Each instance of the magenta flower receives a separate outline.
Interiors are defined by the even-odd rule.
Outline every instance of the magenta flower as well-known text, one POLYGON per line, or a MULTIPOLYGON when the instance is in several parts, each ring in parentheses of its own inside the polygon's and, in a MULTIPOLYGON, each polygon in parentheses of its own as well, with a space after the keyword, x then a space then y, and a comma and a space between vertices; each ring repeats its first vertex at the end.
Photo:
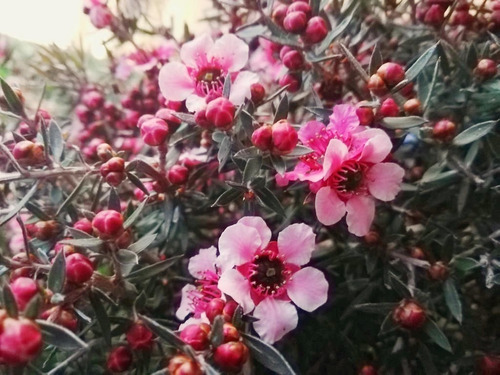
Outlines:
POLYGON ((371 129, 360 126, 355 107, 347 105, 339 105, 335 107, 328 126, 316 121, 308 122, 299 132, 299 138, 303 144, 315 151, 301 158, 294 171, 286 175, 287 179, 309 181, 311 190, 316 193, 315 204, 317 218, 323 225, 333 225, 345 216, 349 231, 359 237, 368 233, 375 214, 375 199, 386 201, 394 199, 400 189, 404 171, 397 163, 383 162, 391 152, 392 144, 386 133, 380 129, 371 129))
POLYGON ((222 271, 218 285, 220 290, 233 298, 243 309, 246 314, 253 312, 253 316, 259 320, 253 323, 255 331, 266 341, 272 344, 297 326, 298 320, 297 310, 291 302, 306 311, 311 312, 326 302, 328 293, 328 284, 322 272, 312 267, 300 267, 308 263, 315 248, 315 235, 310 227, 304 224, 292 224, 279 233, 277 241, 271 241, 271 231, 261 217, 244 217, 235 224, 225 229, 219 240, 219 261, 222 271))
POLYGON ((242 104, 246 98, 250 98, 251 94, 250 89, 251 84, 259 82, 258 76, 254 73, 246 71, 239 72, 247 64, 249 48, 243 41, 232 34, 224 35, 214 42, 210 36, 206 34, 184 44, 181 48, 180 55, 182 62, 170 62, 163 66, 159 75, 159 85, 162 93, 167 100, 178 101, 186 100, 186 105, 189 111, 194 112, 204 108, 207 104, 206 99, 211 100, 222 95, 225 78, 230 75, 232 82, 231 90, 229 99, 233 104, 238 105, 242 104))

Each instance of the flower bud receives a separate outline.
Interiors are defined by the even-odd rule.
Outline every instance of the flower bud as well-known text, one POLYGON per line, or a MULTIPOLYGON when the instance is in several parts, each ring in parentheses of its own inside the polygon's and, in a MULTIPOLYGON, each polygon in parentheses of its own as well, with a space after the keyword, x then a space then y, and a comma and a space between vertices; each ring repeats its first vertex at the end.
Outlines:
POLYGON ((209 338, 210 330, 210 326, 204 322, 199 324, 192 324, 185 327, 180 334, 180 337, 182 341, 191 346, 198 351, 206 350, 209 346, 210 342, 209 338))
POLYGON ((288 6, 284 4, 278 4, 274 9, 272 13, 272 18, 275 23, 281 27, 283 27, 283 23, 285 18, 287 14, 288 6))
POLYGON ((366 365, 362 367, 358 373, 358 375, 377 375, 377 371, 376 370, 373 366, 369 365, 366 365))
POLYGON ((382 96, 388 93, 388 89, 384 81, 378 74, 373 74, 369 79, 368 84, 367 82, 367 87, 371 92, 377 96, 382 96))
POLYGON ((291 33, 299 34, 303 32, 306 28, 307 24, 307 17, 305 13, 300 11, 288 12, 283 21, 283 26, 285 30, 291 33))
POLYGON ((98 157, 101 161, 105 162, 112 158, 113 149, 112 148, 109 144, 105 143, 102 143, 97 146, 96 151, 98 157))
POLYGON ((156 117, 150 114, 145 114, 140 117, 139 118, 137 123, 137 127, 140 128, 141 128, 142 124, 147 121, 155 118, 156 117))
POLYGON ((106 366, 109 371, 118 373, 126 371, 129 369, 132 363, 132 353, 128 347, 122 345, 114 348, 111 350, 108 356, 106 366))
POLYGON ((91 110, 95 110, 100 108, 103 106, 104 102, 104 98, 102 94, 98 91, 96 90, 92 90, 85 92, 82 96, 81 100, 84 105, 91 110))
POLYGON ((159 118, 166 122, 169 128, 169 133, 174 133, 181 124, 182 122, 179 118, 174 115, 172 110, 167 108, 162 108, 156 112, 155 117, 159 118))
POLYGON ((426 256, 424 251, 421 247, 415 246, 410 249, 410 253, 411 257, 416 259, 425 260, 426 258, 426 256))
POLYGON ((69 255, 66 259, 66 276, 67 280, 76 284, 81 284, 86 282, 92 277, 94 270, 92 263, 85 255, 79 253, 75 253, 69 255))
POLYGON ((205 114, 208 122, 212 125, 219 129, 226 130, 230 129, 232 125, 234 119, 235 111, 235 107, 226 97, 220 97, 213 100, 207 105, 205 114))
POLYGON ((325 38, 328 33, 328 28, 326 22, 323 18, 319 16, 311 17, 307 23, 307 25, 303 37, 304 42, 310 44, 314 44, 320 42, 325 38))
POLYGON ((373 123, 374 119, 374 113, 372 108, 368 107, 361 107, 356 109, 356 113, 359 119, 360 125, 370 125, 373 123))
POLYGON ((140 129, 141 135, 145 143, 151 146, 157 146, 161 145, 165 143, 169 135, 169 128, 167 124, 164 120, 158 118, 154 118, 141 123, 140 129))
POLYGON ((376 245, 380 243, 381 237, 379 231, 375 230, 370 230, 364 237, 365 242, 369 245, 376 245))
POLYGON ((225 301, 220 298, 213 298, 215 299, 211 299, 207 306, 205 310, 207 317, 211 323, 213 323, 215 319, 216 316, 221 315, 223 314, 223 310, 226 303, 225 301))
POLYGON ((306 14, 307 18, 311 17, 312 13, 311 7, 310 6, 307 2, 303 1, 293 2, 287 9, 287 14, 297 11, 298 11, 302 12, 306 14))
POLYGON ((424 19, 424 23, 435 27, 440 27, 442 24, 444 20, 445 8, 444 9, 441 5, 435 4, 430 6, 430 8, 426 11, 424 19))
POLYGON ((28 141, 27 140, 16 143, 12 151, 12 154, 17 161, 21 164, 29 166, 36 165, 44 162, 45 158, 44 150, 44 146, 40 143, 28 141))
POLYGON ((132 350, 151 350, 153 343, 153 334, 143 323, 136 322, 129 328, 126 334, 126 338, 132 350))
POLYGON ((57 306, 56 306, 44 311, 40 316, 42 319, 49 320, 66 328, 75 333, 78 328, 78 319, 75 313, 71 310, 66 309, 62 309, 57 306))
POLYGON ((432 132, 433 137, 438 140, 444 142, 448 142, 452 140, 455 135, 456 127, 455 123, 447 119, 443 119, 434 124, 432 132))
POLYGON ((226 303, 223 309, 223 314, 225 321, 230 322, 233 320, 233 317, 237 307, 238 307, 238 304, 234 301, 233 300, 226 302, 226 303))
POLYGON ((0 321, 0 362, 12 366, 22 365, 32 360, 37 356, 41 349, 43 344, 42 337, 39 327, 33 321, 23 318, 16 319, 7 317, 0 321))
POLYGON ((273 145, 272 140, 272 135, 273 131, 271 125, 265 124, 254 131, 252 135, 252 141, 253 145, 261 150, 266 151, 271 149, 273 145))
POLYGON ((118 212, 113 210, 105 210, 98 213, 94 218, 92 222, 92 226, 98 233, 100 238, 105 239, 114 238, 119 236, 123 231, 123 219, 122 215, 118 212))
POLYGON ((54 220, 50 220, 46 221, 40 221, 36 222, 33 226, 28 226, 27 228, 28 232, 36 238, 41 241, 46 241, 51 239, 55 237, 59 231, 60 227, 58 223, 54 220))
POLYGON ((231 342, 225 343, 219 346, 215 349, 213 358, 215 363, 224 371, 232 371, 237 372, 241 371, 242 367, 248 359, 249 355, 249 351, 246 345, 241 342, 235 342, 231 342))
POLYGON ((170 182, 175 185, 181 185, 186 183, 189 175, 189 169, 186 167, 182 165, 175 165, 171 167, 167 173, 167 177, 170 182))
POLYGON ((428 274, 431 279, 437 281, 443 281, 447 279, 449 275, 449 268, 442 261, 438 261, 433 264, 430 267, 427 271, 428 274))
POLYGON ((479 366, 480 367, 480 371, 479 375, 500 375, 500 356, 489 355, 485 355, 481 358, 479 366))
POLYGON ((415 302, 411 300, 404 300, 393 310, 393 314, 392 316, 395 323, 402 327, 407 329, 414 330, 421 328, 424 324, 426 320, 426 314, 423 308, 415 302))
POLYGON ((495 62, 493 60, 489 59, 481 59, 478 63, 474 71, 475 75, 481 79, 485 79, 483 80, 489 79, 493 77, 497 74, 497 66, 495 62))
POLYGON ((92 235, 93 232, 92 223, 91 221, 85 218, 79 220, 73 224, 73 228, 84 232, 88 234, 92 235))
POLYGON ((302 55, 299 51, 293 49, 283 54, 282 58, 281 58, 283 63, 288 69, 293 70, 299 70, 303 68, 304 64, 304 59, 302 55))
POLYGON ((298 140, 298 136, 297 132, 290 124, 287 120, 281 120, 276 123, 272 125, 272 137, 273 151, 276 151, 281 154, 285 154, 289 153, 296 147, 298 140))
POLYGON ((387 86, 392 87, 396 85, 400 82, 405 78, 405 72, 402 66, 400 64, 389 62, 381 65, 377 71, 377 74, 383 79, 387 86))
POLYGON ((411 115, 420 115, 422 112, 421 104, 420 100, 416 99, 417 98, 413 98, 408 100, 404 103, 403 108, 406 114, 411 115))
POLYGON ((223 326, 223 342, 225 343, 233 341, 239 341, 241 337, 240 333, 234 325, 228 322, 225 322, 223 326))
POLYGON ((255 83, 251 85, 251 99, 254 104, 259 104, 264 100, 266 93, 265 89, 263 85, 259 83, 255 83))
POLYGON ((20 311, 23 311, 31 299, 39 292, 38 285, 33 279, 26 277, 17 277, 10 285, 10 286, 18 307, 20 311))
POLYGON ((301 75, 298 73, 287 73, 280 78, 279 83, 280 86, 283 87, 288 85, 287 90, 288 91, 292 93, 296 92, 300 89, 301 85, 301 80, 302 82, 301 75))
POLYGON ((90 8, 89 13, 90 21, 97 29, 101 29, 107 27, 111 25, 113 19, 113 15, 109 9, 106 4, 96 4, 90 8))
POLYGON ((399 112, 399 108, 396 102, 391 98, 386 98, 382 103, 379 109, 379 114, 383 117, 394 117, 398 116, 399 112))
POLYGON ((202 375, 203 373, 198 364, 189 357, 183 354, 179 354, 170 359, 168 366, 168 371, 170 375, 202 375))

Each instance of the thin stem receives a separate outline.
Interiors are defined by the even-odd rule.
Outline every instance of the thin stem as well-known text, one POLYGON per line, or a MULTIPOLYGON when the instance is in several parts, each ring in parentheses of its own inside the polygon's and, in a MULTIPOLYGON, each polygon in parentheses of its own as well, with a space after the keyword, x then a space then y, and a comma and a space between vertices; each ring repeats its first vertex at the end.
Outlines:
MULTIPOLYGON (((80 175, 89 172, 89 167, 80 167, 78 168, 66 168, 68 169, 57 168, 48 170, 24 171, 24 173, 19 172, 5 173, 0 173, 0 183, 5 183, 23 180, 36 179, 36 180, 45 179, 62 176, 75 175, 80 175)), ((97 168, 96 170, 90 170, 92 174, 98 172, 97 168)))
POLYGON ((2 143, 0 143, 0 151, 2 151, 7 157, 13 165, 18 172, 24 175, 27 173, 27 170, 22 167, 14 157, 13 155, 7 147, 2 143))

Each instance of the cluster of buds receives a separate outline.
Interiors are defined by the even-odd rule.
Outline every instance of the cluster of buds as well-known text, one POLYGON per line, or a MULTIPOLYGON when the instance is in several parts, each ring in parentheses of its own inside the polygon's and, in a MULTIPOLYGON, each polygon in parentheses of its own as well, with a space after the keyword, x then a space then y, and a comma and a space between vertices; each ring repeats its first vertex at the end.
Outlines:
POLYGON ((405 70, 400 64, 389 62, 381 65, 378 69, 376 73, 371 76, 368 82, 368 89, 374 94, 378 96, 382 96, 388 93, 390 88, 392 88, 401 82, 405 77, 405 70))
POLYGON ((451 0, 426 0, 418 4, 417 11, 417 19, 421 22, 427 25, 437 28, 441 27, 442 24, 445 18, 445 14, 448 8, 452 5, 453 1, 451 0))
POLYGON ((232 128, 235 116, 236 108, 230 100, 224 97, 219 97, 208 102, 207 107, 204 109, 197 111, 195 115, 195 120, 198 125, 204 128, 210 129, 213 128, 226 131, 232 128))
POLYGON ((274 22, 287 31, 294 34, 300 34, 303 42, 307 44, 314 44, 323 40, 328 33, 328 27, 326 22, 321 16, 312 16, 312 10, 307 1, 299 0, 289 5, 283 4, 278 4, 274 9, 272 15, 274 22))
MULTIPOLYGON (((117 186, 126 179, 125 162, 123 158, 117 156, 113 156, 108 160, 101 165, 100 170, 100 174, 109 185, 113 186, 117 186)), ((101 149, 107 148, 107 144, 102 144, 100 148, 98 148, 98 154, 101 149)))
POLYGON ((19 164, 23 166, 36 166, 45 163, 45 152, 43 144, 37 142, 33 142, 28 140, 24 140, 16 143, 12 150, 12 154, 19 164))
POLYGON ((35 358, 41 350, 43 344, 41 332, 36 323, 29 319, 20 317, 18 318, 9 317, 5 310, 0 310, 0 364, 5 364, 11 366, 17 366, 26 364, 35 358))
POLYGON ((112 26, 115 18, 113 14, 106 4, 98 0, 90 0, 84 5, 83 12, 89 16, 90 20, 94 27, 98 29, 102 29, 107 27, 112 26))
POLYGON ((442 119, 434 123, 432 130, 432 135, 435 140, 446 143, 450 142, 454 137, 456 133, 457 129, 456 124, 452 121, 448 119, 442 119))
POLYGON ((50 123, 52 117, 49 112, 43 109, 39 109, 35 117, 34 121, 29 121, 25 119, 19 123, 18 130, 21 135, 27 140, 34 141, 36 137, 37 133, 41 126, 42 120, 46 126, 50 123))
POLYGON ((426 321, 426 314, 424 309, 418 304, 414 301, 404 299, 393 311, 392 315, 394 322, 399 326, 411 330, 416 330, 422 327, 426 321))
POLYGON ((143 142, 151 146, 164 146, 170 135, 178 128, 181 123, 180 119, 174 116, 173 111, 169 109, 162 109, 157 111, 155 115, 151 115, 147 114, 140 117, 137 124, 140 130, 143 142))
POLYGON ((123 216, 118 212, 114 210, 103 210, 96 214, 96 215, 92 221, 92 226, 100 238, 104 240, 115 239, 122 235, 124 231, 123 224, 123 216))
POLYGON ((284 155, 289 153, 296 147, 298 140, 298 136, 297 132, 291 124, 286 120, 281 120, 272 125, 266 124, 255 130, 252 135, 252 143, 258 148, 263 151, 268 151, 274 154, 284 155))

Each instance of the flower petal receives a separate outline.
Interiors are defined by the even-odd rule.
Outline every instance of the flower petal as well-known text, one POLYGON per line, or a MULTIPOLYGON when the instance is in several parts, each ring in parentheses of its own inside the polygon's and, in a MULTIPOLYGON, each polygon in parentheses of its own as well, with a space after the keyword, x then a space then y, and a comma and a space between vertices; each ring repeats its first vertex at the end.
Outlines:
POLYGON ((359 125, 359 119, 356 113, 356 109, 353 105, 343 104, 334 106, 333 110, 333 114, 329 117, 330 121, 328 128, 334 128, 339 134, 343 135, 347 132, 352 133, 359 125))
POLYGON ((207 105, 206 101, 204 97, 201 97, 193 93, 186 98, 186 108, 187 108, 189 112, 196 112, 205 109, 207 105))
POLYGON ((315 208, 317 217, 320 222, 324 225, 332 225, 336 223, 342 219, 346 212, 346 207, 344 202, 340 200, 338 196, 334 190, 327 186, 323 187, 317 192, 315 200, 315 208))
POLYGON ((261 240, 261 248, 265 248, 271 239, 272 233, 268 227, 266 223, 261 217, 255 216, 246 216, 242 218, 237 222, 256 229, 258 233, 261 240))
POLYGON ((230 226, 224 230, 219 239, 219 245, 220 259, 223 269, 243 264, 252 260, 256 251, 260 249, 262 245, 262 240, 259 231, 255 228, 245 225, 239 221, 238 223, 230 226))
POLYGON ((251 98, 251 85, 259 82, 259 76, 252 72, 247 71, 243 71, 238 74, 234 82, 232 82, 229 99, 234 105, 239 105, 244 104, 245 98, 251 98))
POLYGON ((328 295, 328 283, 323 273, 320 271, 312 267, 306 267, 294 273, 287 286, 287 294, 296 305, 302 309, 310 312, 316 309, 327 301, 328 295))
POLYGON ((345 160, 348 153, 348 149, 346 145, 341 141, 337 139, 331 139, 329 143, 324 157, 323 168, 324 174, 323 179, 327 179, 329 177, 340 168, 345 160))
POLYGON ((296 308, 289 302, 278 300, 271 298, 266 298, 256 307, 253 316, 259 320, 253 323, 253 327, 261 338, 266 342, 271 344, 279 340, 287 333, 296 328, 298 321, 298 316, 296 308))
POLYGON ((214 43, 211 37, 207 34, 204 34, 182 45, 180 53, 181 60, 188 66, 194 68, 200 68, 208 65, 208 52, 213 48, 214 43))
POLYGON ((247 44, 233 34, 226 34, 219 38, 210 49, 209 54, 209 59, 213 59, 222 69, 228 72, 235 72, 241 70, 246 64, 248 60, 249 48, 247 44))
POLYGON ((305 224, 300 223, 298 224, 292 224, 279 233, 277 242, 278 244, 279 253, 285 255, 285 262, 297 265, 303 265, 310 261, 311 254, 315 248, 315 235, 313 232, 312 228, 305 224))
POLYGON ((198 254, 190 258, 188 266, 188 270, 191 275, 196 278, 200 279, 206 271, 210 271, 216 273, 215 265, 217 258, 217 251, 215 247, 211 246, 210 248, 204 249, 200 249, 198 254))
POLYGON ((359 159, 365 162, 378 163, 384 160, 390 152, 392 148, 392 143, 388 135, 383 130, 379 129, 369 129, 364 131, 357 134, 358 141, 364 142, 364 145, 362 153, 359 159))
POLYGON ((162 67, 159 73, 159 87, 164 97, 168 100, 177 101, 181 101, 187 98, 190 94, 194 92, 195 84, 188 72, 186 66, 178 62, 170 62, 162 67))
MULTIPOLYGON (((318 135, 325 133, 326 129, 325 125, 318 121, 309 121, 299 129, 298 134, 299 139, 302 143, 311 147, 310 144, 312 144, 318 135)), ((317 151, 319 150, 314 150, 317 151)))
POLYGON ((389 201, 395 198, 395 197, 400 190, 402 181, 404 174, 404 169, 395 163, 380 163, 372 166, 366 175, 366 179, 370 193, 376 198, 385 201, 389 201))
POLYGON ((178 331, 181 331, 186 327, 193 324, 197 324, 204 323, 211 324, 209 320, 206 315, 206 313, 202 313, 201 317, 199 318, 192 317, 187 320, 179 326, 178 331))
POLYGON ((238 271, 235 269, 230 269, 222 273, 218 283, 218 288, 224 293, 232 297, 238 304, 242 306, 244 314, 248 314, 254 309, 254 303, 251 297, 250 291, 251 289, 249 281, 238 271))
POLYGON ((347 215, 346 220, 349 232, 357 236, 363 236, 367 234, 373 221, 375 213, 375 201, 369 196, 354 196, 346 202, 347 215))
POLYGON ((192 300, 190 296, 192 292, 196 291, 196 287, 191 284, 186 284, 181 291, 181 302, 175 314, 178 319, 181 320, 185 319, 187 315, 194 312, 192 305, 192 300))

